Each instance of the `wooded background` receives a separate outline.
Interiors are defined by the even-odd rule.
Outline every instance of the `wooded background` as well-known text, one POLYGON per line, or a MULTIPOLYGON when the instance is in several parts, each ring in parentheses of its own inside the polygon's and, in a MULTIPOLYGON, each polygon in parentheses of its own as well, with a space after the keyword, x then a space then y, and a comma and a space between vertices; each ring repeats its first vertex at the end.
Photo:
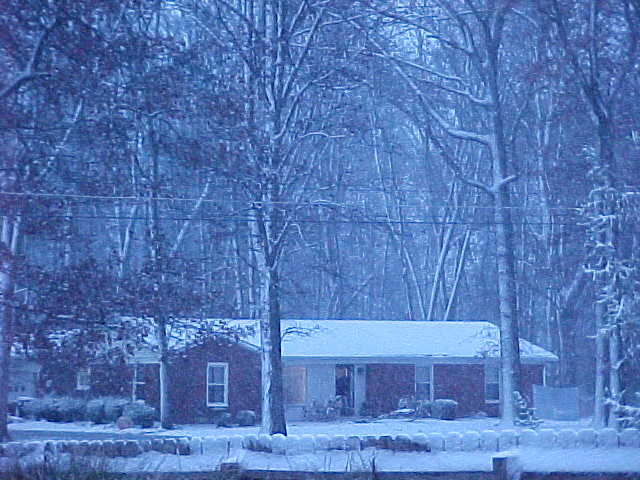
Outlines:
MULTIPOLYGON (((1 271, 3 362, 8 362, 10 345, 36 356, 55 348, 46 339, 51 330, 82 328, 88 333, 74 344, 80 358, 94 354, 102 329, 120 315, 154 317, 163 336, 176 318, 333 318, 337 319, 488 320, 501 325, 504 338, 522 336, 556 353, 560 358, 555 384, 625 391, 631 404, 638 387, 637 279, 640 158, 640 81, 638 56, 640 0, 410 0, 388 1, 303 0, 51 0, 4 0, 0 6, 0 197, 2 218, 1 271), (611 365, 623 374, 623 384, 594 386, 595 334, 604 328, 617 344, 611 365)), ((279 331, 266 328, 262 335, 279 349, 279 331)))

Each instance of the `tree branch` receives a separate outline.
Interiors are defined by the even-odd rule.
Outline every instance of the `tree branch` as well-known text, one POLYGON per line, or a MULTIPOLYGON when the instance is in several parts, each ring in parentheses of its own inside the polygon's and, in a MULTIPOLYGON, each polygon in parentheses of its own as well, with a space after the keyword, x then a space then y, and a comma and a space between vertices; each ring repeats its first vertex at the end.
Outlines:
POLYGON ((6 86, 0 90, 0 100, 4 100, 6 98, 23 85, 33 80, 51 75, 51 72, 37 72, 36 70, 42 54, 46 40, 49 35, 58 24, 58 18, 53 23, 42 31, 37 41, 31 56, 23 72, 19 74, 6 86))

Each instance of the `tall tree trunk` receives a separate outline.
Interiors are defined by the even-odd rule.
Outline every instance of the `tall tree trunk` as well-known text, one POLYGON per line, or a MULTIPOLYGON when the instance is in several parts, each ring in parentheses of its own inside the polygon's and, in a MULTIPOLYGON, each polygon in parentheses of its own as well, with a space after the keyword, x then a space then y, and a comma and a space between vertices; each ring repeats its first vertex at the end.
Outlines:
POLYGON ((515 418, 514 403, 512 398, 515 391, 521 392, 520 383, 521 379, 520 374, 518 321, 516 314, 515 279, 513 256, 513 244, 510 214, 508 210, 508 194, 503 198, 504 192, 500 192, 496 197, 496 208, 495 213, 497 245, 498 277, 498 285, 500 320, 502 389, 501 403, 502 411, 502 419, 504 423, 512 424, 515 418))
POLYGON ((0 442, 7 441, 9 437, 7 423, 9 386, 11 379, 11 353, 14 337, 13 323, 14 317, 13 295, 14 291, 14 261, 18 246, 21 230, 20 217, 5 215, 2 219, 2 224, 0 234, 0 442))
MULTIPOLYGON (((156 132, 150 124, 147 132, 150 145, 150 159, 151 163, 149 183, 150 184, 149 199, 149 252, 154 280, 162 285, 166 279, 163 271, 166 267, 163 255, 163 242, 160 231, 158 205, 160 173, 159 156, 159 146, 156 132)), ((162 299, 153 298, 155 311, 154 326, 159 348, 160 363, 159 368, 159 388, 160 416, 162 428, 169 429, 173 428, 170 402, 169 401, 170 382, 168 373, 169 363, 168 353, 167 328, 165 313, 161 309, 162 299)))
POLYGON ((514 246, 511 207, 510 183, 508 175, 508 161, 505 140, 504 117, 499 79, 499 52, 508 2, 504 7, 496 7, 492 21, 493 32, 487 24, 486 40, 488 64, 487 75, 488 85, 493 106, 491 113, 491 120, 493 135, 490 148, 492 154, 494 183, 493 183, 496 231, 496 248, 498 272, 498 286, 501 344, 502 397, 501 395, 502 419, 503 423, 513 423, 515 416, 515 408, 513 396, 515 391, 521 392, 521 376, 516 289, 516 279, 514 263, 514 246))
POLYGON ((169 397, 169 370, 168 341, 166 328, 167 328, 166 322, 161 312, 158 312, 160 318, 156 318, 156 329, 158 337, 158 341, 160 362, 159 366, 160 414, 160 419, 161 427, 165 429, 172 429, 173 425, 171 413, 171 407, 169 397))
POLYGON ((11 347, 13 343, 13 313, 11 304, 13 295, 13 256, 8 245, 4 242, 5 235, 5 231, 8 227, 6 217, 5 218, 2 234, 3 238, 0 254, 0 442, 8 441, 9 437, 7 425, 8 405, 8 398, 10 378, 11 358, 11 347))
POLYGON ((287 431, 284 407, 284 398, 282 374, 280 313, 278 295, 278 278, 277 271, 270 267, 267 271, 266 284, 262 291, 263 295, 262 304, 268 311, 266 318, 261 316, 261 339, 263 343, 262 356, 263 374, 263 390, 267 393, 263 396, 262 409, 262 424, 264 431, 272 435, 278 433, 286 435, 287 431))
MULTIPOLYGON (((620 367, 620 347, 621 347, 619 326, 612 326, 609 332, 609 390, 611 399, 617 403, 622 403, 621 394, 620 367)), ((618 417, 615 412, 616 409, 612 407, 609 412, 608 423, 609 427, 617 428, 620 426, 618 422, 618 417)))
MULTIPOLYGON (((269 215, 260 208, 254 208, 251 225, 252 235, 252 244, 256 260, 256 273, 259 283, 258 291, 259 297, 258 317, 260 321, 261 355, 262 412, 262 432, 272 435, 278 433, 287 434, 286 422, 284 408, 284 398, 282 374, 280 309, 279 304, 279 283, 275 253, 270 245, 268 233, 270 228, 263 215, 269 215)), ((274 206, 270 205, 265 208, 270 211, 274 206)))
MULTIPOLYGON (((607 422, 606 407, 607 364, 606 358, 608 334, 607 330, 603 328, 599 328, 596 334, 596 363, 595 392, 594 425, 597 429, 605 427, 607 422)), ((599 303, 597 307, 602 307, 599 303)))

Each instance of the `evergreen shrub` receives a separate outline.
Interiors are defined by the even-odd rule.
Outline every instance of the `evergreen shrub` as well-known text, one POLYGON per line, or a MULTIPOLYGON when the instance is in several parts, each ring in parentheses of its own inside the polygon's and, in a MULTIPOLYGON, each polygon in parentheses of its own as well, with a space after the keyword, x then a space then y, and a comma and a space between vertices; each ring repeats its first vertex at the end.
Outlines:
POLYGON ((108 423, 115 423, 118 417, 122 416, 125 407, 130 403, 127 399, 112 397, 104 397, 104 401, 105 421, 108 423))
POLYGON ((88 401, 86 407, 86 419, 96 424, 102 424, 107 423, 106 419, 104 398, 97 398, 88 401))
POLYGON ((123 408, 123 415, 130 417, 134 424, 143 428, 149 428, 153 427, 156 416, 156 413, 154 408, 143 403, 137 402, 133 403, 130 403, 123 408))
POLYGON ((38 420, 42 419, 42 413, 44 406, 43 399, 39 398, 35 398, 21 403, 19 408, 19 412, 20 416, 24 418, 28 418, 38 420))
POLYGON ((432 403, 431 408, 431 413, 434 418, 445 420, 454 420, 456 417, 456 412, 458 404, 455 400, 449 399, 437 399, 432 403))
POLYGON ((61 397, 56 403, 56 407, 58 411, 58 417, 60 422, 71 422, 83 420, 86 418, 86 401, 80 399, 68 397, 61 397))

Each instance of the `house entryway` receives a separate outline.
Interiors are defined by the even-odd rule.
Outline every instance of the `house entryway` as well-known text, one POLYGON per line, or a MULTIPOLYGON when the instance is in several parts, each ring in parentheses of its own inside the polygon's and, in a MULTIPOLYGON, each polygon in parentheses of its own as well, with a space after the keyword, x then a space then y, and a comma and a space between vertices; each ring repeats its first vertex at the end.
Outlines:
POLYGON ((353 414, 354 400, 354 365, 346 365, 342 364, 340 365, 336 365, 335 370, 335 388, 336 396, 342 397, 343 401, 343 410, 342 414, 353 414), (344 409, 349 409, 351 412, 345 412, 344 409))

